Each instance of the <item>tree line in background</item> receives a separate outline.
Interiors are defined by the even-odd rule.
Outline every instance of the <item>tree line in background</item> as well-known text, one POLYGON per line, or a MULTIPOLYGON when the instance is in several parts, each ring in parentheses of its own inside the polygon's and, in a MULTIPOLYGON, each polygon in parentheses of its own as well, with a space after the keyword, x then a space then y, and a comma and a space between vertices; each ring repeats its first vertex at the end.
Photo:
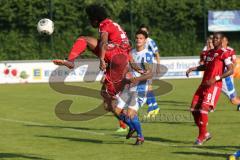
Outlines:
MULTIPOLYGON (((141 24, 147 24, 150 28, 150 36, 157 42, 161 56, 179 56, 198 55, 205 43, 204 30, 204 15, 207 17, 208 10, 235 10, 240 9, 240 0, 161 0, 74 0, 0 0, 0 60, 44 59, 63 58, 67 57, 69 51, 71 46, 79 35, 85 35, 98 36, 97 30, 91 27, 88 22, 85 12, 86 6, 93 3, 101 3, 107 10, 110 17, 122 26, 127 33, 130 39, 134 42, 134 35, 136 31, 141 24), (39 20, 43 18, 49 18, 52 16, 55 26, 55 30, 52 37, 39 35, 37 32, 36 25, 39 20)), ((239 36, 239 32, 230 32, 226 34, 229 38, 231 44, 239 53, 240 49, 239 36)), ((82 58, 88 58, 93 57, 88 51, 82 58)))

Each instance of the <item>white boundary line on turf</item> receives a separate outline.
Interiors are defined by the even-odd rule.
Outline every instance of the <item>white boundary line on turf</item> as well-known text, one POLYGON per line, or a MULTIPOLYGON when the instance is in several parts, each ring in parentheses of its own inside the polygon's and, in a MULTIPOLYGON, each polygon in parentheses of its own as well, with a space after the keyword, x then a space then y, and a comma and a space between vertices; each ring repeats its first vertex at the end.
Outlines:
MULTIPOLYGON (((0 120, 3 121, 16 123, 20 123, 30 125, 49 126, 47 125, 49 124, 37 123, 39 122, 26 121, 11 119, 5 118, 1 118, 0 116, 0 120)), ((80 129, 66 128, 60 128, 65 130, 72 131, 82 133, 92 134, 94 135, 109 136, 109 134, 104 133, 100 132, 88 131, 80 129)), ((202 151, 207 153, 222 154, 220 155, 225 154, 226 154, 227 157, 228 153, 225 153, 218 151, 211 150, 199 148, 192 146, 186 146, 186 148, 187 148, 195 150, 202 151)), ((172 147, 181 147, 178 145, 171 145, 160 142, 151 141, 149 140, 145 140, 145 142, 152 144, 163 146, 172 147)), ((118 137, 116 138, 123 139, 123 137, 122 137, 118 137)), ((111 134, 110 136, 112 136, 111 134)))
POLYGON ((9 122, 20 123, 31 125, 42 125, 42 126, 46 124, 34 122, 28 121, 17 120, 4 118, 0 118, 0 120, 9 122))

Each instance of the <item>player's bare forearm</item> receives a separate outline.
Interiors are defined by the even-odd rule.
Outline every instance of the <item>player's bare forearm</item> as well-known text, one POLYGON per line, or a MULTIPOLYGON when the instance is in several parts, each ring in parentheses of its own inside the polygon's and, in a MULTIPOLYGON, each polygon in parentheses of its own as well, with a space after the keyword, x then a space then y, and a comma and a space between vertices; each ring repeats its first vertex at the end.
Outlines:
POLYGON ((104 32, 102 34, 101 32, 100 45, 100 59, 103 60, 104 60, 106 50, 108 41, 108 33, 104 32))
POLYGON ((220 77, 221 79, 224 78, 225 78, 233 74, 233 68, 234 68, 233 64, 228 65, 227 66, 226 65, 227 69, 220 77))
POLYGON ((152 76, 152 71, 147 71, 139 77, 135 77, 135 81, 139 82, 142 81, 146 80, 151 79, 153 75, 152 76))
POLYGON ((153 75, 152 72, 152 64, 145 63, 144 65, 145 71, 146 72, 139 77, 135 77, 134 80, 136 82, 138 82, 146 80, 151 79, 153 75))
POLYGON ((100 58, 99 56, 100 60, 100 64, 99 68, 102 70, 105 70, 106 68, 106 64, 104 60, 107 46, 108 38, 108 33, 104 32, 102 33, 101 33, 100 48, 100 58))
POLYGON ((104 60, 106 49, 106 44, 102 44, 101 47, 100 53, 101 51, 100 55, 100 59, 103 60, 104 60))
POLYGON ((155 53, 156 56, 155 57, 158 65, 159 63, 160 65, 160 56, 158 52, 155 53))
POLYGON ((142 69, 131 59, 129 62, 129 63, 131 67, 131 68, 140 73, 141 73, 142 69))

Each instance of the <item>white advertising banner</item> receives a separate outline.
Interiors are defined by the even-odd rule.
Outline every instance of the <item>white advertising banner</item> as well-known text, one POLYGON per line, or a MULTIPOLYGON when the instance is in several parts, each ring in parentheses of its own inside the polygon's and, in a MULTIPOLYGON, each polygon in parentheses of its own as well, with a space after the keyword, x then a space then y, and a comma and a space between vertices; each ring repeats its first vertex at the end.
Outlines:
POLYGON ((208 31, 214 32, 225 31, 240 31, 240 11, 238 10, 228 10, 224 11, 208 11, 208 31))
POLYGON ((62 79, 64 78, 61 77, 66 77, 63 82, 76 82, 83 81, 83 79, 88 68, 88 65, 84 64, 79 66, 73 70, 70 70, 65 67, 59 67, 53 64, 52 62, 48 61, 40 62, 42 61, 36 62, 26 61, 22 62, 18 61, 19 62, 10 62, 0 63, 0 83, 36 83, 49 82, 50 75, 56 82, 63 80, 62 79))
MULTIPOLYGON (((0 84, 11 83, 48 83, 51 79, 51 82, 70 82, 93 81, 98 81, 102 78, 103 73, 99 71, 98 66, 98 60, 84 60, 75 64, 75 69, 70 70, 63 66, 59 67, 55 65, 50 61, 8 61, 0 62, 0 84)), ((161 64, 167 68, 166 73, 159 79, 171 79, 186 78, 185 71, 190 67, 198 65, 199 60, 196 56, 196 58, 161 58, 161 64)), ((198 78, 202 77, 202 72, 192 72, 191 78, 198 78)))
MULTIPOLYGON (((161 65, 166 66, 167 68, 167 72, 159 79, 172 79, 187 78, 186 76, 186 72, 188 68, 199 65, 199 58, 197 57, 193 58, 167 58, 161 59, 161 65)), ((203 74, 202 73, 202 72, 197 71, 190 73, 190 78, 201 78, 203 74)))

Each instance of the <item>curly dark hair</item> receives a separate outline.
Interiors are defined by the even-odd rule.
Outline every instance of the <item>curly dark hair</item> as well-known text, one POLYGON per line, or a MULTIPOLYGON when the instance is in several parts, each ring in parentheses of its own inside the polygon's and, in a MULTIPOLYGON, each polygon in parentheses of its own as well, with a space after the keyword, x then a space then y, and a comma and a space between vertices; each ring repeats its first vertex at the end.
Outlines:
POLYGON ((97 4, 92 4, 86 7, 86 12, 88 16, 91 21, 98 21, 99 23, 108 17, 107 13, 104 7, 101 6, 97 4))

